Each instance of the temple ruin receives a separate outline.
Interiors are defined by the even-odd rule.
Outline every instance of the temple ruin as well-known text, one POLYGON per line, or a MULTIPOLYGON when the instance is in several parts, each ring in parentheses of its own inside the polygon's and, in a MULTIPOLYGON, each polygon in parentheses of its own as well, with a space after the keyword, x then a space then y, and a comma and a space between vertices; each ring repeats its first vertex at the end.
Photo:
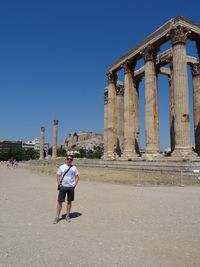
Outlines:
POLYGON ((169 99, 170 135, 171 159, 193 159, 200 155, 200 50, 200 26, 183 17, 177 17, 167 22, 151 34, 142 42, 112 64, 110 66, 107 76, 108 86, 104 93, 104 160, 134 160, 141 157, 140 148, 140 128, 139 105, 139 92, 141 79, 144 78, 145 90, 145 153, 141 156, 147 159, 158 158, 162 155, 160 154, 159 135, 158 96, 158 74, 167 75, 169 83, 169 99), (189 94, 188 65, 190 65, 192 79, 193 95, 193 102, 194 136, 195 146, 193 150, 190 139, 190 125, 189 94), (187 55, 186 49, 187 41, 192 41, 196 44, 197 57, 187 55), (118 72, 123 69, 124 73, 124 80, 122 84, 118 79, 118 72), (161 46, 169 42, 171 48, 159 53, 161 46), (142 59, 145 65, 136 70, 137 62, 142 59))

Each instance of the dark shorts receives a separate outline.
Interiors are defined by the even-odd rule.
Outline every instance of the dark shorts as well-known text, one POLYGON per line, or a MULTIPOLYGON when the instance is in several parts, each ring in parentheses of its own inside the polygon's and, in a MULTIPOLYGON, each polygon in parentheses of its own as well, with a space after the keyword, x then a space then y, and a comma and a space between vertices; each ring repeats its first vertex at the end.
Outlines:
POLYGON ((58 198, 58 202, 65 202, 66 195, 67 193, 67 201, 74 201, 74 187, 64 187, 62 185, 59 191, 58 198))

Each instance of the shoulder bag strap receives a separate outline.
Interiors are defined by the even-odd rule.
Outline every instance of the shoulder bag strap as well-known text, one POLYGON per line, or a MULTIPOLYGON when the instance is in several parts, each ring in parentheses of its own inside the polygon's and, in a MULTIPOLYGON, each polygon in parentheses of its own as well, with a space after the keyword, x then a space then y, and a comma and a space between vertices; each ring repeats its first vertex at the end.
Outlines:
POLYGON ((61 181, 60 179, 60 183, 61 185, 64 177, 70 169, 72 166, 72 164, 65 172, 63 175, 61 181))

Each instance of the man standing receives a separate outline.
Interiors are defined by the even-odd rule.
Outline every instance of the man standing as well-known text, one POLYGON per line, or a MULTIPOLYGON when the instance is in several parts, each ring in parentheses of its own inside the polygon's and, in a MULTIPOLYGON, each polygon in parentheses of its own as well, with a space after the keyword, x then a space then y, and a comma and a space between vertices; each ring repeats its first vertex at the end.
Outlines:
POLYGON ((59 220, 60 213, 62 209, 62 203, 65 202, 66 194, 67 196, 66 217, 66 221, 70 223, 70 213, 72 205, 72 201, 74 201, 74 192, 79 180, 79 175, 78 171, 76 167, 72 165, 73 157, 72 155, 68 155, 66 158, 66 163, 60 166, 57 171, 57 175, 56 178, 58 186, 59 193, 58 194, 58 201, 57 205, 56 216, 53 223, 56 224, 60 221, 59 220))

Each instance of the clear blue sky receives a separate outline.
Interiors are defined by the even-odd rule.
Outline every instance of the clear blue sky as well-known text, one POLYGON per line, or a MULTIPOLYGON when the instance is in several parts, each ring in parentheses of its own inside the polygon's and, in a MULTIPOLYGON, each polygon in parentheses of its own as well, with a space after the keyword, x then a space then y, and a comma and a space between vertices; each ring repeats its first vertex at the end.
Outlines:
MULTIPOLYGON (((59 144, 63 141, 69 132, 82 130, 103 133, 103 92, 107 83, 105 76, 110 64, 144 39, 149 34, 168 20, 178 15, 184 16, 200 24, 200 0, 139 1, 127 0, 96 1, 88 0, 83 1, 53 0, 46 1, 42 0, 29 1, 25 0, 7 0, 0 3, 0 90, 1 94, 0 113, 0 140, 27 140, 40 135, 40 127, 44 126, 46 130, 46 141, 52 143, 52 137, 53 119, 59 119, 59 144)), ((169 96, 167 90, 161 90, 167 86, 166 80, 159 79, 160 114, 160 132, 161 146, 168 146, 168 116, 162 108, 169 106, 165 98, 169 96)))

